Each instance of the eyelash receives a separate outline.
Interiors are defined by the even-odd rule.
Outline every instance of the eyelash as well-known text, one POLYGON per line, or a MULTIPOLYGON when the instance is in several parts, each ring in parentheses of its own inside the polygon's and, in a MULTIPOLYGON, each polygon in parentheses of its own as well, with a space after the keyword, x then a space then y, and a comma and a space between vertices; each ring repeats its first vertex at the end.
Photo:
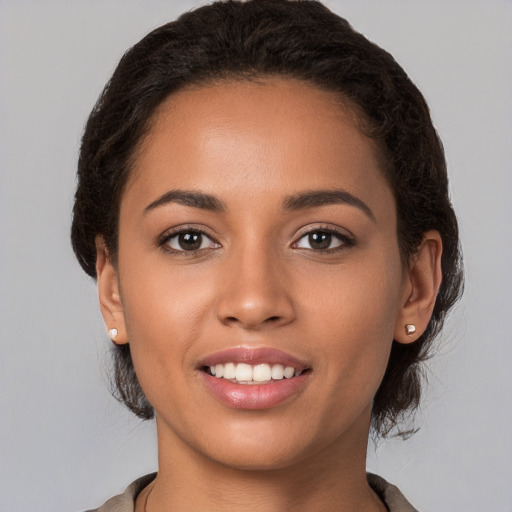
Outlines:
POLYGON ((300 235, 296 242, 292 243, 292 247, 297 246, 297 244, 305 238, 317 233, 327 234, 339 240, 340 244, 334 248, 321 250, 310 248, 300 248, 298 249, 303 250, 317 254, 332 254, 341 252, 350 247, 354 246, 356 242, 353 236, 349 235, 346 231, 340 230, 330 226, 320 226, 307 230, 300 235))
MULTIPOLYGON (((323 226, 319 226, 302 233, 296 241, 292 244, 292 248, 303 250, 319 254, 328 254, 337 253, 355 245, 355 239, 344 231, 338 230, 332 227, 323 226), (305 238, 316 233, 326 234, 336 238, 340 241, 339 245, 333 248, 324 250, 309 248, 300 248, 296 246, 305 238)), ((199 235, 205 237, 218 247, 212 247, 217 248, 221 246, 213 237, 200 228, 183 226, 167 232, 161 236, 158 242, 158 246, 162 248, 169 253, 180 256, 194 256, 211 248, 201 248, 194 250, 174 249, 168 245, 171 240, 183 234, 190 234, 199 235)))
POLYGON ((162 235, 158 242, 158 246, 163 248, 166 251, 172 254, 180 256, 194 256, 206 250, 205 248, 201 248, 189 251, 182 249, 183 250, 174 249, 168 245, 171 240, 183 234, 193 234, 205 237, 220 248, 220 244, 210 235, 205 231, 199 228, 195 227, 181 226, 162 235))

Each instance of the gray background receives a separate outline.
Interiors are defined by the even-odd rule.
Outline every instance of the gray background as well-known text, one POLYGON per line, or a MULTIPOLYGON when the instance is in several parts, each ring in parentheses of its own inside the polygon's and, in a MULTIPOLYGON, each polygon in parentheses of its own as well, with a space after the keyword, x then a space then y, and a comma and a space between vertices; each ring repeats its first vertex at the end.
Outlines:
MULTIPOLYGON (((108 342, 97 306, 95 285, 83 274, 74 259, 68 240, 77 150, 85 118, 124 50, 152 29, 202 1, 0 0, 0 507, 0 512, 76 511, 98 505, 109 496, 122 490, 132 479, 156 468, 156 448, 152 424, 142 424, 111 399, 107 390, 108 342)), ((369 467, 399 485, 414 504, 424 512, 512 511, 511 304, 512 271, 511 212, 512 78, 512 1, 350 1, 332 0, 325 3, 349 19, 356 28, 394 54, 426 96, 446 148, 454 204, 460 217, 467 272, 466 296, 447 325, 437 356, 429 365, 429 387, 417 422, 421 431, 409 441, 388 441, 369 451, 369 467)))

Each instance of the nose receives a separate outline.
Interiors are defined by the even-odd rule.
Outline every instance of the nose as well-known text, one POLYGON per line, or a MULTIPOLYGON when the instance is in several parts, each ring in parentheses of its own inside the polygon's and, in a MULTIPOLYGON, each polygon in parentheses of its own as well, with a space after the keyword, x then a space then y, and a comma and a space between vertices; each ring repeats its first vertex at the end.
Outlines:
POLYGON ((225 267, 219 280, 219 298, 217 304, 217 317, 224 325, 233 326, 238 326, 247 330, 259 330, 286 325, 293 321, 295 317, 295 312, 291 294, 290 281, 287 277, 288 273, 276 256, 260 248, 252 251, 247 250, 225 262, 225 267))

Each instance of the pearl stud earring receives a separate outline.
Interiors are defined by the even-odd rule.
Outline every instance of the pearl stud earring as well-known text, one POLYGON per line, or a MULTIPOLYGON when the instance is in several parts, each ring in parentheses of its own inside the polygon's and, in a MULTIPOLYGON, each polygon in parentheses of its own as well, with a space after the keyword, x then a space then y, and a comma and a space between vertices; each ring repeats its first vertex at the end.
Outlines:
POLYGON ((405 329, 407 335, 411 335, 415 333, 416 330, 416 326, 413 324, 406 324, 405 329))
POLYGON ((115 328, 113 328, 109 330, 108 333, 112 341, 115 341, 117 337, 118 333, 118 330, 115 328))

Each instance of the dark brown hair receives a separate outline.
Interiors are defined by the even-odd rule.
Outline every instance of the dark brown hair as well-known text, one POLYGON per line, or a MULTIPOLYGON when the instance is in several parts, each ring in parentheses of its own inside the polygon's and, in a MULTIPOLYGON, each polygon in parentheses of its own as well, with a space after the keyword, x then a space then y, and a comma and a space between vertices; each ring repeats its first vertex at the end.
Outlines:
MULTIPOLYGON (((428 328, 414 344, 400 344, 394 341, 386 373, 374 399, 372 425, 375 433, 385 435, 419 404, 421 388, 421 364, 426 358, 447 313, 462 292, 462 269, 456 218, 450 203, 444 151, 431 120, 428 107, 421 93, 391 55, 352 29, 347 21, 331 12, 318 1, 262 0, 237 1, 229 0, 196 9, 151 32, 125 54, 90 114, 81 144, 71 238, 74 251, 85 272, 95 278, 95 235, 102 235, 112 258, 116 261, 120 197, 128 178, 138 145, 147 131, 155 109, 171 94, 189 85, 206 84, 224 79, 247 80, 268 76, 282 76, 302 80, 337 94, 358 107, 362 129, 381 147, 383 171, 394 192, 398 215, 398 238, 404 263, 415 252, 427 230, 438 230, 443 242, 442 266, 443 280, 428 328)), ((150 419, 155 413, 137 382, 128 344, 114 347, 115 395, 140 417, 150 419)))

